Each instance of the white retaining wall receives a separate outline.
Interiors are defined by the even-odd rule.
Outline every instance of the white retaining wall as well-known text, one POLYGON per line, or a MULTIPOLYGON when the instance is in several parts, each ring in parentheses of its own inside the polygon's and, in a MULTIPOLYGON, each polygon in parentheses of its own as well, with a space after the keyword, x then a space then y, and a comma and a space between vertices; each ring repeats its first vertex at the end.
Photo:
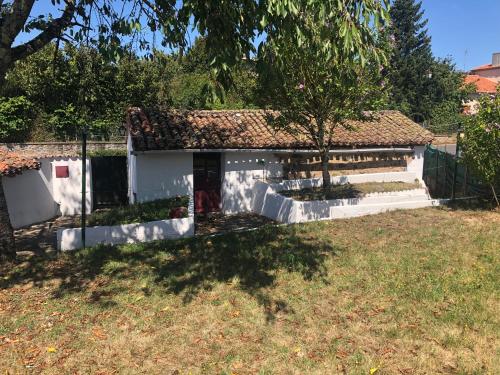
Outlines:
MULTIPOLYGON (((86 246, 91 247, 100 244, 110 244, 115 245, 129 243, 147 242, 156 240, 171 239, 185 237, 189 237, 194 235, 194 217, 190 216, 186 218, 155 221, 139 224, 140 223, 112 226, 99 226, 86 228, 86 246)), ((81 228, 71 228, 67 229, 59 229, 57 232, 57 243, 58 249, 63 251, 74 250, 82 248, 81 235, 81 228)))
MULTIPOLYGON (((368 194, 362 198, 329 200, 325 201, 298 201, 279 194, 278 192, 284 190, 295 190, 320 185, 321 179, 310 179, 308 180, 295 180, 285 181, 279 184, 268 184, 257 180, 254 190, 255 194, 252 203, 252 210, 256 213, 284 223, 295 223, 342 218, 346 218, 378 213, 398 209, 419 208, 440 204, 430 199, 425 188, 406 191, 368 194)), ((363 175, 340 176, 334 183, 345 182, 355 183, 376 181, 379 182, 399 181, 412 182, 416 179, 415 174, 408 172, 390 173, 363 175)))

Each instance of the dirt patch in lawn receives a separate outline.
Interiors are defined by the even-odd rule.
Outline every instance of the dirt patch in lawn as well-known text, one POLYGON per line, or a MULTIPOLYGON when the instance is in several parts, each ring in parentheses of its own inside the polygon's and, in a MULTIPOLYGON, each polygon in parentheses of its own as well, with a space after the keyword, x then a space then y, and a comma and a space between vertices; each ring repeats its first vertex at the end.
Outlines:
POLYGON ((437 373, 476 374, 500 373, 500 284, 500 235, 496 213, 474 210, 428 208, 341 220, 286 226, 265 226, 254 231, 146 244, 88 249, 50 259, 35 257, 0 266, 0 368, 2 372, 58 374, 65 373, 232 374, 368 374, 376 369, 378 374, 433 374, 437 373))
POLYGON ((63 228, 81 227, 81 220, 80 216, 67 216, 65 217, 58 217, 45 222, 32 225, 28 227, 18 229, 14 231, 17 251, 20 254, 41 256, 50 253, 56 252, 57 248, 56 238, 57 230, 63 228))
POLYGON ((417 189, 422 187, 420 183, 417 181, 413 183, 397 182, 385 182, 381 183, 377 182, 373 182, 354 184, 349 184, 351 183, 333 185, 328 188, 319 187, 315 188, 306 188, 299 190, 295 190, 281 191, 280 194, 297 200, 307 201, 322 200, 344 199, 355 198, 360 198, 370 193, 392 192, 417 189))

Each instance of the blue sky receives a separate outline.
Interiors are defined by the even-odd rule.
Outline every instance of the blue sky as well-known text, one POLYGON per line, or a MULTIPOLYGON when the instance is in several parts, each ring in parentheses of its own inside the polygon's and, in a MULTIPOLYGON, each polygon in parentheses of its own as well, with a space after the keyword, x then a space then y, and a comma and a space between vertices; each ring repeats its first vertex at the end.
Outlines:
POLYGON ((425 10, 425 14, 429 21, 428 25, 429 33, 432 38, 433 53, 439 57, 451 56, 458 68, 468 70, 473 67, 491 62, 492 52, 500 52, 500 30, 499 26, 500 6, 500 0, 423 0, 423 6, 425 10))
MULTIPOLYGON (((473 67, 491 62, 491 56, 493 52, 500 52, 500 28, 498 28, 500 11, 500 0, 422 0, 425 14, 429 20, 428 27, 429 33, 432 38, 432 46, 434 55, 438 57, 451 57, 459 70, 468 70, 473 67)), ((49 0, 38 0, 36 4, 32 15, 49 12, 54 10, 49 0)), ((23 36, 17 41, 21 42, 26 40, 28 36, 23 36)))

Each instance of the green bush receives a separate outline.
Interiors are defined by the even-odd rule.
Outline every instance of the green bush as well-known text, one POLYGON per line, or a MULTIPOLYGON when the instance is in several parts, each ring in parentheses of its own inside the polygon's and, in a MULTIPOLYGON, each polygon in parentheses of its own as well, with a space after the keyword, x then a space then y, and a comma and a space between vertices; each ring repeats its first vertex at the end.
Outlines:
POLYGON ((8 142, 24 140, 29 133, 33 106, 32 102, 23 96, 19 96, 8 98, 0 97, 0 142, 8 142))
POLYGON ((97 211, 87 217, 87 224, 90 226, 99 226, 106 225, 106 226, 146 222, 160 220, 166 220, 170 218, 170 211, 175 208, 183 207, 186 208, 186 218, 189 199, 187 196, 156 200, 149 202, 133 204, 128 206, 118 207, 107 210, 97 211))
POLYGON ((73 104, 68 104, 67 106, 54 110, 54 112, 48 116, 48 123, 52 130, 54 134, 56 134, 58 138, 75 137, 83 127, 85 125, 85 121, 77 110, 73 104))
POLYGON ((432 118, 428 126, 429 130, 436 134, 448 134, 456 132, 460 128, 464 121, 464 115, 460 114, 461 109, 460 102, 455 100, 448 100, 443 102, 436 105, 432 110, 431 116, 432 118))
POLYGON ((477 114, 468 118, 465 124, 464 135, 462 142, 464 159, 468 166, 485 182, 490 186, 498 206, 500 206, 497 189, 500 187, 500 93, 494 98, 485 96, 481 99, 479 110, 477 114))

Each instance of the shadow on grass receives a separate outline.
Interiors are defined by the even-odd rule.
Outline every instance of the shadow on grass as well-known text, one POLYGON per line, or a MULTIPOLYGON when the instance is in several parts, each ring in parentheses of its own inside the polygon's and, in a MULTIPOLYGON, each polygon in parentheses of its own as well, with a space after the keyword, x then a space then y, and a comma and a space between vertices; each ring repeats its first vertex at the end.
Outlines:
POLYGON ((236 287, 252 296, 263 307, 268 320, 273 321, 275 312, 289 310, 285 300, 272 300, 268 289, 273 288, 277 272, 281 271, 299 274, 303 279, 324 278, 326 274, 325 259, 342 251, 328 242, 319 239, 297 226, 265 226, 255 231, 240 233, 232 233, 211 237, 202 237, 173 241, 159 241, 150 243, 121 246, 102 246, 77 252, 73 254, 64 254, 55 259, 33 258, 23 263, 13 264, 8 277, 0 280, 0 288, 8 288, 14 285, 33 282, 35 286, 43 286, 51 280, 58 279, 58 283, 53 292, 53 297, 58 298, 67 294, 91 291, 92 295, 88 303, 97 301, 103 305, 108 296, 106 290, 119 288, 115 292, 122 293, 118 281, 123 279, 138 280, 147 276, 153 279, 155 292, 178 294, 182 296, 185 303, 189 303, 200 291, 209 290, 217 283, 224 283, 236 281, 236 287))
POLYGON ((454 201, 452 200, 446 203, 447 204, 441 207, 444 209, 450 209, 454 211, 491 211, 498 210, 497 206, 493 199, 494 198, 489 199, 481 198, 471 198, 469 199, 458 199, 454 201))

